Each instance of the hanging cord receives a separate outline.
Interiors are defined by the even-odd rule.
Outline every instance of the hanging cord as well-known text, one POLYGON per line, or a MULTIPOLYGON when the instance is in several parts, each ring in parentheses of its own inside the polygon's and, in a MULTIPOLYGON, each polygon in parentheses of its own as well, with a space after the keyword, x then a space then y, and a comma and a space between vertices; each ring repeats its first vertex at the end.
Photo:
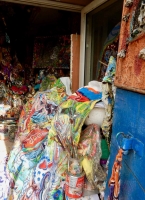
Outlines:
POLYGON ((120 174, 121 166, 122 162, 123 150, 120 148, 117 155, 115 159, 115 161, 113 165, 111 177, 109 181, 110 194, 108 198, 108 200, 119 200, 120 186, 120 174))

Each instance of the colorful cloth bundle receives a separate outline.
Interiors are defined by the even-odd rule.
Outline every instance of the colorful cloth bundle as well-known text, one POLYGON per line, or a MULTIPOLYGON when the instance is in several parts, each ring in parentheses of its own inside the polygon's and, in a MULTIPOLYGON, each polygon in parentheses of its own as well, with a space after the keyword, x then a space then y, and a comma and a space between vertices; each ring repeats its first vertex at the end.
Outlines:
POLYGON ((9 199, 18 200, 42 200, 47 199, 51 200, 58 199, 63 200, 63 190, 65 177, 68 165, 68 151, 70 150, 64 148, 64 141, 67 146, 71 143, 73 147, 77 147, 80 139, 80 135, 82 128, 82 126, 87 116, 98 100, 93 101, 81 102, 71 99, 67 99, 65 87, 59 78, 55 83, 53 88, 43 92, 37 92, 34 97, 27 102, 21 113, 18 126, 18 130, 13 149, 8 160, 7 170, 10 181, 10 188, 8 194, 9 199))
POLYGON ((79 102, 82 102, 89 101, 89 99, 81 94, 82 93, 76 92, 74 93, 76 94, 73 94, 67 98, 69 99, 73 99, 79 102))
POLYGON ((59 104, 66 100, 66 95, 64 90, 58 86, 46 92, 39 92, 25 105, 23 110, 19 121, 18 130, 15 142, 14 147, 11 153, 8 161, 7 170, 10 180, 10 187, 8 195, 8 199, 28 199, 33 200, 50 199, 62 199, 63 191, 63 181, 65 176, 64 173, 67 168, 67 163, 66 154, 58 144, 53 140, 48 144, 48 138, 49 130, 51 127, 51 121, 55 115, 59 104))
POLYGON ((89 85, 78 89, 76 92, 68 97, 70 99, 76 100, 78 102, 95 101, 97 101, 97 102, 101 101, 102 97, 102 93, 101 90, 102 90, 100 82, 96 81, 92 81, 88 83, 90 84, 89 85))
POLYGON ((89 87, 83 87, 79 89, 78 92, 82 94, 82 95, 86 97, 90 100, 100 100, 102 97, 102 93, 95 90, 89 87))
POLYGON ((106 178, 106 174, 100 164, 100 160, 102 152, 101 149, 101 144, 100 129, 98 125, 96 124, 92 124, 88 126, 87 127, 87 128, 83 130, 81 134, 81 138, 78 147, 78 154, 82 160, 82 165, 86 175, 87 179, 92 186, 100 191, 100 192, 104 190, 104 181, 106 178))
POLYGON ((3 120, 3 124, 1 121, 0 126, 0 200, 6 200, 7 198, 8 191, 9 187, 9 180, 6 171, 6 167, 8 159, 9 154, 12 149, 13 145, 15 132, 16 126, 14 122, 12 124, 12 122, 10 123, 5 121, 5 124, 3 120), (13 126, 13 135, 11 134, 11 130, 13 126))

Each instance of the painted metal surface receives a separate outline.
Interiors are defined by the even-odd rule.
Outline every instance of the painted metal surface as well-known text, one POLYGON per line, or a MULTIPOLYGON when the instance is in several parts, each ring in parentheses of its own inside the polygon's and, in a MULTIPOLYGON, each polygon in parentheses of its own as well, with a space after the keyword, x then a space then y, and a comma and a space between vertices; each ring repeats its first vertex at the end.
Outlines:
POLYGON ((132 150, 141 157, 143 156, 144 152, 145 145, 139 140, 136 138, 131 134, 126 134, 122 132, 119 132, 117 135, 116 139, 117 139, 118 146, 123 150, 125 155, 127 155, 128 154, 130 150, 132 150))
MULTIPOLYGON (((144 56, 145 52, 144 49, 145 45, 144 44, 145 34, 139 23, 140 16, 144 10, 144 5, 142 8, 141 5, 141 1, 142 3, 144 2, 140 0, 136 0, 132 1, 131 6, 125 6, 127 2, 128 1, 124 0, 124 4, 122 14, 121 30, 120 33, 118 53, 117 66, 116 74, 115 79, 115 85, 120 88, 126 89, 137 92, 145 94, 145 83, 144 79, 145 73, 145 61, 144 56), (141 31, 136 31, 139 29, 141 31)), ((143 18, 142 16, 141 19, 143 18)))
MULTIPOLYGON (((108 181, 112 173, 111 172, 112 168, 115 157, 118 151, 118 146, 116 138, 117 133, 119 132, 123 132, 127 134, 131 134, 136 138, 142 142, 144 145, 145 143, 145 95, 125 90, 119 89, 117 89, 115 104, 114 110, 113 125, 111 144, 111 155, 109 164, 108 181)), ((143 151, 143 156, 140 156, 132 150, 131 151, 130 149, 128 154, 123 156, 123 159, 121 173, 121 181, 120 196, 119 200, 145 200, 145 178, 144 174, 145 168, 145 147, 143 151)), ((107 200, 107 199, 109 192, 109 188, 107 187, 105 195, 105 200, 107 200)), ((108 183, 107 181, 107 185, 108 187, 108 183)))

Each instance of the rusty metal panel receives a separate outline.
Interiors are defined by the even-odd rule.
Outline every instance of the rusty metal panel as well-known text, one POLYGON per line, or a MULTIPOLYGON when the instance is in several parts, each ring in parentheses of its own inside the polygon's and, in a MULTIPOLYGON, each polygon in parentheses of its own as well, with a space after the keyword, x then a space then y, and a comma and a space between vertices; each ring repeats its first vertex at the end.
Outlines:
POLYGON ((132 5, 128 6, 126 6, 126 0, 124 2, 122 18, 119 47, 118 52, 119 52, 117 60, 117 66, 115 80, 115 85, 118 87, 125 89, 130 90, 141 93, 145 93, 145 83, 144 79, 145 75, 145 61, 143 57, 144 56, 138 56, 140 55, 140 51, 145 48, 145 37, 144 28, 145 26, 140 24, 139 19, 141 6, 141 2, 143 1, 137 0, 132 1, 132 5), (120 53, 124 50, 123 54, 120 53))

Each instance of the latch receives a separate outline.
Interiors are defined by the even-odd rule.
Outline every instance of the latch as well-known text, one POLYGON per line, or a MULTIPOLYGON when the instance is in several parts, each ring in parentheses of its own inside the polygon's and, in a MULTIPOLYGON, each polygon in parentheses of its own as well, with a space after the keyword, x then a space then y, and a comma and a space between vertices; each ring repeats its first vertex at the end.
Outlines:
POLYGON ((134 136, 130 134, 126 134, 122 132, 119 132, 116 136, 117 141, 119 148, 123 149, 124 153, 124 154, 128 154, 129 149, 130 150, 134 150, 138 156, 139 155, 141 157, 143 156, 144 152, 144 145, 141 141, 136 138, 134 138, 134 136))

